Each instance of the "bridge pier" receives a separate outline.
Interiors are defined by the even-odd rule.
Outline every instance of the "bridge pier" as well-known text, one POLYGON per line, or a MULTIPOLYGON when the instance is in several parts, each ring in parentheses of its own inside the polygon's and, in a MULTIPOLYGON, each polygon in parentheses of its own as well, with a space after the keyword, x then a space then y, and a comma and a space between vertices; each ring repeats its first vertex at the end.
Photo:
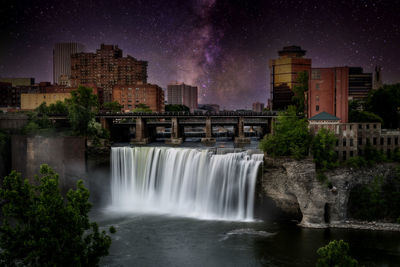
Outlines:
POLYGON ((250 144, 250 138, 245 137, 244 128, 244 119, 243 117, 239 117, 237 128, 237 136, 235 136, 234 140, 234 144, 239 146, 241 145, 250 144))
POLYGON ((132 138, 130 144, 134 144, 143 145, 147 144, 151 141, 150 140, 148 133, 148 127, 147 127, 145 119, 140 118, 136 118, 136 124, 135 137, 133 140, 132 138))
POLYGON ((216 143, 216 139, 212 137, 212 127, 211 118, 209 117, 206 118, 205 134, 205 138, 201 138, 201 143, 207 146, 212 146, 216 143))
POLYGON ((168 140, 167 139, 166 144, 178 145, 182 144, 183 140, 182 135, 183 129, 180 127, 179 122, 177 117, 173 117, 172 119, 171 117, 171 136, 170 140, 168 140))

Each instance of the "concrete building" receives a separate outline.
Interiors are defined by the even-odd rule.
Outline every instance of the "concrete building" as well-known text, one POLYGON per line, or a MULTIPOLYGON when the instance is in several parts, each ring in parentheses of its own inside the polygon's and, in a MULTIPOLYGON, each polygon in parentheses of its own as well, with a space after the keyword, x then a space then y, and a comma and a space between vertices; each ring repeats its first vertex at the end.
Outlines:
POLYGON ((117 102, 124 106, 123 109, 125 111, 131 111, 136 108, 138 104, 144 104, 148 106, 154 112, 165 112, 164 97, 164 92, 160 86, 152 84, 145 84, 139 83, 134 85, 117 85, 113 87, 112 94, 112 100, 117 102))
POLYGON ((21 93, 21 109, 24 110, 32 110, 36 108, 42 104, 44 101, 47 105, 54 104, 58 101, 63 101, 71 97, 71 93, 26 93, 28 94, 23 93, 22 95, 21 93))
POLYGON ((35 83, 35 79, 33 78, 11 78, 3 77, 5 78, 0 78, 0 82, 7 83, 12 83, 10 84, 14 87, 21 86, 33 86, 35 83))
POLYGON ((71 56, 76 53, 84 52, 85 48, 83 44, 72 42, 65 43, 56 43, 53 50, 53 84, 61 84, 66 85, 65 80, 70 78, 71 72, 71 56))
POLYGON ((252 110, 255 112, 262 112, 264 108, 264 103, 258 102, 256 102, 252 104, 252 110))
POLYGON ((348 91, 349 97, 348 95, 349 100, 352 100, 365 101, 369 93, 372 88, 373 82, 372 73, 364 73, 362 68, 360 67, 349 67, 348 70, 349 74, 348 75, 348 91))
POLYGON ((307 100, 308 112, 308 118, 311 118, 322 112, 326 112, 339 118, 342 123, 348 122, 348 101, 349 79, 349 67, 335 67, 333 68, 313 68, 311 71, 311 76, 309 80, 309 87, 307 100))
POLYGON ((382 70, 381 66, 376 66, 374 71, 373 84, 373 89, 376 90, 382 87, 383 85, 382 74, 382 70))
POLYGON ((96 49, 96 53, 78 53, 71 56, 71 86, 75 87, 81 85, 94 84, 99 87, 104 89, 104 101, 107 102, 111 101, 112 97, 112 88, 116 85, 133 85, 137 83, 147 83, 147 61, 140 61, 130 56, 123 57, 122 50, 115 45, 109 45, 101 44, 100 49, 96 49))
POLYGON ((293 95, 294 95, 292 91, 297 79, 297 73, 304 71, 310 71, 311 67, 311 59, 304 58, 306 51, 301 49, 299 46, 287 46, 278 52, 280 58, 271 60, 269 64, 270 70, 271 94, 270 98, 272 101, 272 109, 277 110, 286 109, 289 105, 293 104, 292 99, 293 95))
POLYGON ((198 108, 198 88, 195 86, 187 85, 183 83, 177 83, 172 83, 168 85, 167 90, 168 100, 168 104, 171 104, 184 105, 188 107, 192 113, 194 110, 198 108))

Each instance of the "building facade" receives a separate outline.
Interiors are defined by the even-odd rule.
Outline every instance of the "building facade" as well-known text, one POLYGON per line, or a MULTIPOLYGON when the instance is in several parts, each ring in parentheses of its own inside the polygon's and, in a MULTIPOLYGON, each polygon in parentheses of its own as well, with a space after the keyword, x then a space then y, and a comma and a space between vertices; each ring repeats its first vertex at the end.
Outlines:
POLYGON ((78 53, 71 56, 71 78, 70 82, 73 87, 81 85, 94 84, 98 87, 103 88, 104 92, 104 101, 107 102, 111 101, 112 97, 112 90, 115 85, 133 85, 137 83, 147 83, 147 62, 138 60, 130 56, 123 57, 122 50, 117 47, 119 46, 101 44, 100 49, 96 49, 96 53, 78 53))
POLYGON ((3 77, 5 78, 0 78, 0 82, 7 83, 12 83, 10 84, 14 87, 19 86, 33 86, 35 83, 35 79, 33 78, 9 78, 3 77))
POLYGON ((382 87, 383 85, 382 74, 382 70, 381 66, 375 66, 374 72, 373 83, 373 89, 376 90, 382 87))
POLYGON ((61 84, 66 85, 64 80, 68 80, 71 74, 71 56, 76 53, 84 52, 85 46, 79 43, 69 42, 67 43, 59 43, 55 44, 53 51, 53 84, 61 84))
POLYGON ((37 93, 41 92, 39 87, 34 85, 30 86, 12 86, 12 83, 6 83, 0 82, 0 107, 5 107, 15 109, 19 109, 21 106, 21 94, 28 93, 37 93))
POLYGON ((272 109, 277 110, 286 109, 289 105, 293 104, 292 100, 293 94, 293 88, 296 83, 297 75, 299 72, 306 71, 310 72, 311 66, 311 59, 304 58, 306 51, 301 49, 299 46, 289 46, 284 48, 278 52, 280 58, 276 59, 270 60, 269 66, 270 70, 271 94, 270 99, 272 99, 272 109))
POLYGON ((72 94, 68 93, 24 93, 22 94, 21 95, 21 109, 24 110, 32 110, 36 108, 45 102, 47 105, 54 104, 58 101, 62 102, 66 99, 70 98, 72 94))
POLYGON ((262 112, 264 108, 264 103, 258 102, 256 102, 252 104, 252 110, 255 112, 262 112))
POLYGON ((322 112, 326 112, 339 118, 342 123, 348 123, 348 101, 349 79, 349 67, 335 67, 333 68, 312 68, 309 83, 309 87, 307 101, 308 111, 308 118, 311 118, 322 112))
POLYGON ((148 106, 153 112, 165 112, 164 97, 164 92, 160 86, 152 84, 138 84, 133 85, 117 85, 113 87, 112 94, 112 100, 117 102, 123 105, 123 110, 127 112, 131 111, 136 108, 138 104, 144 104, 148 106))
POLYGON ((365 73, 363 72, 363 68, 359 67, 349 67, 348 70, 349 71, 348 78, 348 91, 349 97, 348 95, 349 100, 352 100, 365 101, 369 93, 371 89, 372 91, 373 82, 372 73, 365 73))
POLYGON ((196 109, 198 108, 198 88, 195 86, 188 85, 183 83, 170 83, 167 88, 168 100, 168 104, 172 104, 183 105, 187 106, 190 110, 192 112, 196 109))

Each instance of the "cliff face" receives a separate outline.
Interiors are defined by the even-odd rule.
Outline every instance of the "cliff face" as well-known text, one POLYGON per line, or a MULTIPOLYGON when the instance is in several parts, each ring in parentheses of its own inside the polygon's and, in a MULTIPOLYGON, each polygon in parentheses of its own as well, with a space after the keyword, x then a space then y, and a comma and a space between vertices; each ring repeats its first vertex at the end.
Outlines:
POLYGON ((356 185, 366 184, 372 181, 376 175, 381 175, 386 176, 394 172, 395 164, 384 164, 364 169, 339 168, 325 173, 327 180, 331 182, 331 186, 319 181, 316 174, 315 165, 311 160, 306 160, 298 161, 287 159, 272 160, 267 158, 262 180, 262 185, 264 193, 273 200, 278 207, 289 213, 297 213, 299 208, 302 214, 302 219, 300 225, 308 227, 325 227, 344 222, 347 218, 347 209, 350 192, 356 185))

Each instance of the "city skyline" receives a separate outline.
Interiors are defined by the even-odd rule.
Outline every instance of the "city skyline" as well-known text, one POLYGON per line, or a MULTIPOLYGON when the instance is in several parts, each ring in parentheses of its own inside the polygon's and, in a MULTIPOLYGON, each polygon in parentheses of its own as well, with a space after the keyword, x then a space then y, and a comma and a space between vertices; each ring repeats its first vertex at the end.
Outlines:
POLYGON ((286 45, 299 45, 307 51, 307 57, 312 59, 314 67, 361 66, 367 72, 372 72, 376 64, 382 66, 383 79, 385 83, 400 82, 400 54, 396 51, 400 38, 400 23, 395 16, 400 9, 400 3, 393 1, 292 1, 257 1, 245 2, 208 0, 200 1, 146 1, 76 1, 68 2, 40 1, 5 1, 1 5, 1 32, 0 77, 33 77, 38 81, 52 81, 52 52, 55 42, 79 42, 86 46, 87 51, 94 51, 101 43, 118 45, 124 52, 124 56, 129 55, 149 62, 148 70, 149 82, 159 85, 165 89, 170 82, 178 81, 199 86, 199 103, 215 103, 228 109, 246 107, 257 101, 266 103, 270 88, 268 60, 278 57, 276 52, 286 45))

